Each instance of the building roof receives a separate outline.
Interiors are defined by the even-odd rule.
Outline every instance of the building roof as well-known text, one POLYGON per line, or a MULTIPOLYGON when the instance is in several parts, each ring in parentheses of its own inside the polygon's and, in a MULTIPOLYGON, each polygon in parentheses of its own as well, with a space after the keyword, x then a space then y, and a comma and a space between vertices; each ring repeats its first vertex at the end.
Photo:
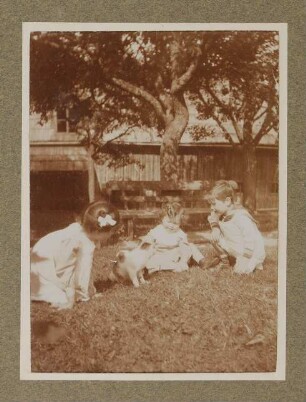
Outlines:
MULTIPOLYGON (((181 139, 180 144, 184 145, 189 144, 229 144, 229 142, 216 124, 213 119, 209 119, 202 122, 197 122, 197 124, 191 124, 189 123, 181 139), (208 134, 199 139, 195 139, 192 133, 193 129, 195 126, 200 130, 208 134)), ((123 127, 122 129, 111 132, 105 135, 104 139, 107 141, 111 140, 116 143, 126 143, 160 145, 162 142, 162 138, 156 129, 152 129, 139 127, 133 128, 126 134, 122 136, 121 135, 128 127, 123 127), (114 139, 118 137, 118 140, 114 139)), ((277 145, 278 139, 278 135, 275 130, 271 130, 268 134, 264 135, 260 141, 260 145, 277 145)), ((228 124, 224 124, 230 133, 232 138, 235 143, 239 143, 238 138, 232 127, 228 124)))
MULTIPOLYGON (((195 106, 186 95, 185 99, 189 115, 189 121, 186 129, 181 139, 180 144, 184 145, 189 144, 229 144, 229 142, 226 138, 217 122, 212 117, 207 119, 199 119, 199 114, 195 106), (198 133, 201 132, 201 138, 193 133, 198 133)), ((158 133, 157 129, 138 127, 133 129, 129 130, 128 134, 120 137, 116 142, 127 143, 160 145, 162 141, 162 137, 158 133)), ((277 145, 278 141, 278 133, 274 130, 270 130, 270 132, 262 137, 259 145, 277 145)), ((238 144, 239 141, 233 125, 229 120, 221 123, 225 129, 231 136, 234 142, 238 144)), ((123 126, 120 130, 114 131, 106 135, 105 140, 107 141, 116 138, 128 128, 123 126)), ((255 133, 259 132, 264 120, 265 116, 264 113, 261 118, 258 119, 254 125, 253 130, 255 133)), ((259 113, 265 110, 264 106, 259 112, 259 113)))
MULTIPOLYGON (((181 145, 207 144, 214 145, 212 144, 225 145, 230 143, 225 137, 217 123, 211 118, 204 120, 198 120, 194 113, 190 112, 190 116, 188 125, 180 141, 181 145), (195 127, 197 133, 201 132, 201 138, 199 139, 193 134, 195 127)), ((159 135, 157 129, 145 127, 135 127, 130 130, 124 135, 121 134, 129 127, 123 126, 121 128, 108 133, 104 136, 104 140, 122 144, 159 145, 162 143, 162 136, 159 135)), ((39 115, 30 115, 30 139, 31 143, 42 142, 42 143, 51 142, 77 142, 79 139, 75 133, 60 133, 56 131, 56 123, 53 118, 43 126, 38 125, 39 115)), ((271 130, 268 134, 264 135, 260 141, 260 145, 272 146, 278 144, 278 134, 275 130, 271 130)), ((235 143, 239 143, 235 130, 230 122, 224 122, 223 125, 230 134, 235 143)), ((257 132, 260 128, 262 122, 258 121, 254 131, 257 132)))

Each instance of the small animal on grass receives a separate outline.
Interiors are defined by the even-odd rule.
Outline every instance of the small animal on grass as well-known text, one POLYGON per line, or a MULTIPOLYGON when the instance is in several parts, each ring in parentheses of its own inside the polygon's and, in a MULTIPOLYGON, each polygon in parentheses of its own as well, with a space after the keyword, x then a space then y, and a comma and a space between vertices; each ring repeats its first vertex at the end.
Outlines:
POLYGON ((155 249, 155 246, 153 242, 151 243, 141 240, 134 248, 130 249, 131 245, 125 245, 125 249, 120 250, 116 256, 116 260, 109 275, 109 279, 113 282, 120 282, 125 280, 129 280, 133 283, 134 287, 139 287, 140 284, 150 283, 144 279, 144 269, 146 268, 146 264, 153 254, 155 249))

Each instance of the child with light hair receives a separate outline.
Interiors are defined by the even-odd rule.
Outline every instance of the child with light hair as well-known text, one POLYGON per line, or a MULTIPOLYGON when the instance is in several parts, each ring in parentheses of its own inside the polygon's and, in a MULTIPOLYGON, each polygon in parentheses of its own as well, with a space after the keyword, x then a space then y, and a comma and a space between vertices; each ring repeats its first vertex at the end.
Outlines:
POLYGON ((224 268, 229 267, 231 260, 234 264, 234 273, 247 274, 252 272, 256 269, 263 269, 263 263, 265 259, 265 253, 263 237, 259 231, 256 222, 249 212, 244 208, 235 206, 235 192, 238 188, 236 181, 229 181, 221 180, 216 183, 210 194, 211 212, 208 218, 212 231, 210 246, 206 248, 206 252, 205 269, 220 263, 224 268))
MULTIPOLYGON (((75 222, 60 230, 48 234, 39 240, 34 246, 31 251, 31 300, 36 301, 44 301, 59 309, 71 308, 75 301, 88 301, 92 295, 90 294, 91 272, 95 247, 105 244, 112 234, 116 231, 119 226, 119 212, 106 202, 102 201, 96 201, 88 206, 82 215, 80 222, 75 222)), ((96 292, 93 287, 92 293, 96 292)))
POLYGON ((184 211, 180 203, 176 202, 164 204, 162 211, 162 223, 151 229, 143 240, 155 244, 155 252, 146 264, 149 274, 161 270, 170 270, 176 272, 180 272, 188 270, 189 267, 188 262, 192 259, 202 267, 204 264, 204 257, 197 247, 193 244, 189 243, 186 234, 180 227, 182 218, 184 211))

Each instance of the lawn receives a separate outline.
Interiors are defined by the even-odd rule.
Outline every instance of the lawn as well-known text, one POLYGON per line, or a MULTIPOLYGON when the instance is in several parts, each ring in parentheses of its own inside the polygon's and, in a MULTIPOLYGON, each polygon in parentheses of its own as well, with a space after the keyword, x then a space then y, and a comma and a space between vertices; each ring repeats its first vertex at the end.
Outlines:
POLYGON ((234 275, 231 270, 223 270, 217 269, 204 271, 197 267, 191 267, 189 271, 180 273, 165 272, 153 274, 149 279, 151 283, 136 289, 130 285, 116 284, 110 287, 106 280, 117 246, 109 246, 96 252, 93 271, 94 282, 98 290, 98 296, 85 303, 77 304, 72 310, 54 311, 45 303, 32 302, 31 311, 32 333, 32 372, 80 372, 93 373, 130 372, 268 372, 275 371, 276 365, 277 319, 277 252, 276 241, 268 238, 266 242, 267 257, 264 270, 247 276, 234 275))

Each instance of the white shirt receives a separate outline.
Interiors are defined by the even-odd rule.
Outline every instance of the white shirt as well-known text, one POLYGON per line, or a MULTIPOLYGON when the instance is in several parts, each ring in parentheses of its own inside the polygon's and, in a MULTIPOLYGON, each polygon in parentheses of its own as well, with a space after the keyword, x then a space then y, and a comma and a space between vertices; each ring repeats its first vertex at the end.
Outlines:
POLYGON ((265 253, 263 237, 259 231, 255 222, 249 213, 244 208, 234 210, 232 215, 219 221, 219 225, 222 233, 222 237, 219 244, 231 255, 236 257, 240 255, 245 257, 254 259, 257 263, 262 263, 265 258, 265 253))
POLYGON ((63 229, 53 232, 45 236, 36 243, 31 252, 31 273, 35 275, 36 284, 37 291, 32 292, 32 300, 42 300, 54 302, 63 300, 63 287, 71 287, 79 289, 81 293, 87 294, 88 290, 92 265, 95 244, 87 236, 82 227, 79 223, 74 223, 63 229))
POLYGON ((167 228, 161 224, 150 230, 147 236, 152 240, 156 242, 156 249, 171 249, 178 246, 182 242, 187 243, 187 236, 181 229, 175 230, 171 230, 167 228))

